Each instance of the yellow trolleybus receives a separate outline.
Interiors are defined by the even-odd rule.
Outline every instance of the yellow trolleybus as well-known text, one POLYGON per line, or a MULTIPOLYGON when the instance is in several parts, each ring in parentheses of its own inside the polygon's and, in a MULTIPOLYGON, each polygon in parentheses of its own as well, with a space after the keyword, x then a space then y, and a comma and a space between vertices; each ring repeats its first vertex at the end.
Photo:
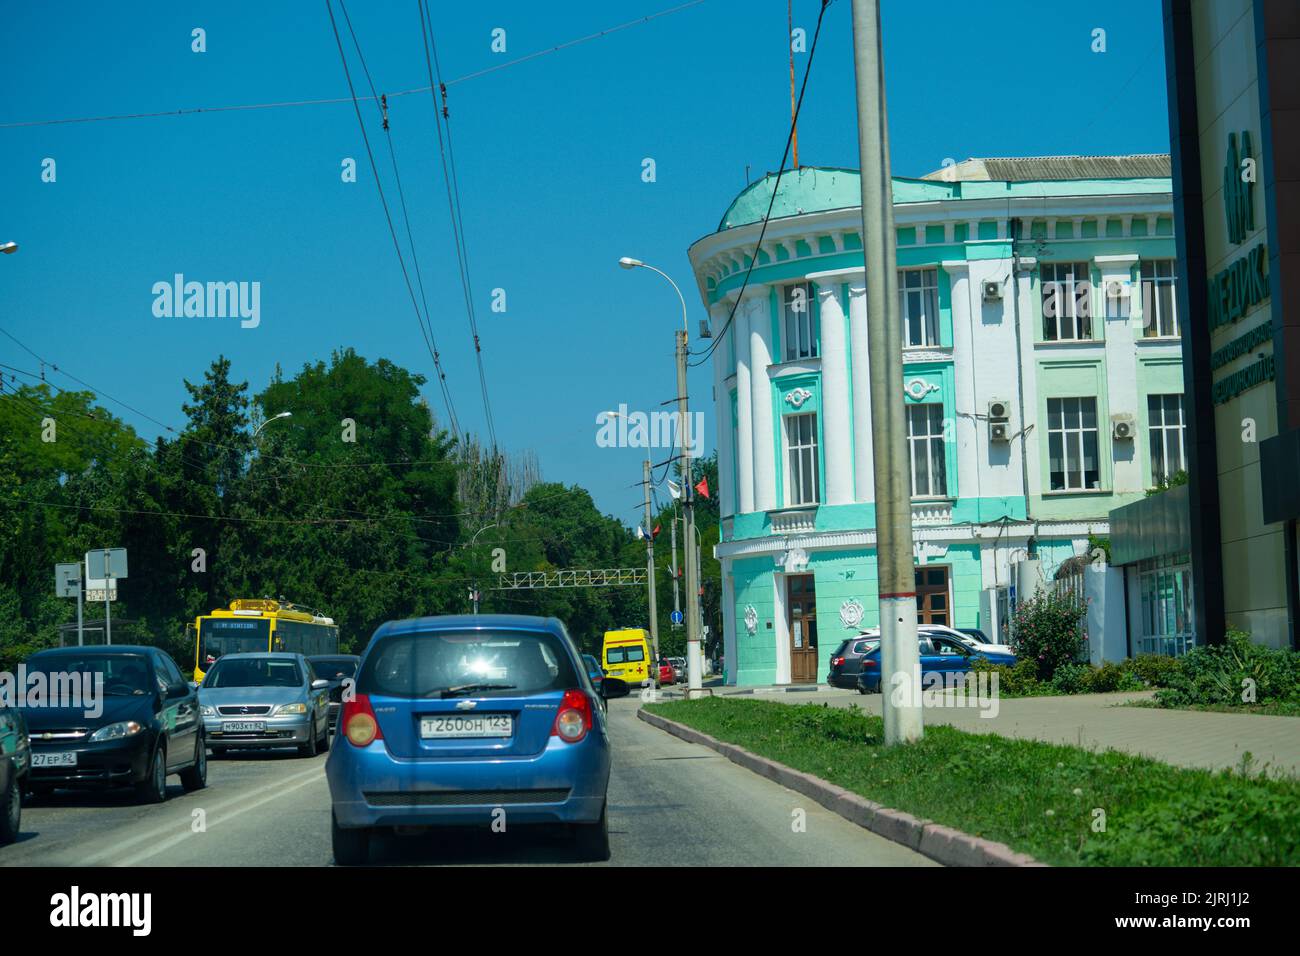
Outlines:
POLYGON ((223 655, 232 653, 281 651, 301 653, 308 656, 338 654, 338 629, 332 619, 291 604, 269 599, 237 599, 230 602, 229 609, 218 609, 195 619, 195 660, 194 679, 201 682, 207 670, 223 655))

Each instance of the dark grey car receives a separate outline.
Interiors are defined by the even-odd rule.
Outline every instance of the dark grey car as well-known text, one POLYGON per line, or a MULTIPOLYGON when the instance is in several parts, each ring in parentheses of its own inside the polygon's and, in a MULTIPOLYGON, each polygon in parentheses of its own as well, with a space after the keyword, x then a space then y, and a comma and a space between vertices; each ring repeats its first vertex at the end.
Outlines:
POLYGON ((879 637, 858 636, 844 639, 831 656, 830 667, 826 682, 834 687, 856 689, 858 675, 861 669, 861 663, 864 656, 879 645, 879 637))
POLYGON ((29 779, 31 758, 29 741, 23 716, 19 710, 0 706, 0 845, 12 843, 20 832, 22 793, 29 779))

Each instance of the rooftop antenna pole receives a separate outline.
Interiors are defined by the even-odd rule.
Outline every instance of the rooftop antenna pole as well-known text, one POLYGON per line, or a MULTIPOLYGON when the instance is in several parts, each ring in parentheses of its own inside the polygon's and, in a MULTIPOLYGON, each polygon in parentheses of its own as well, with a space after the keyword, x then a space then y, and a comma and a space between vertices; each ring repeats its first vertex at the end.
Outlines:
POLYGON ((787 41, 789 49, 789 66, 793 159, 793 169, 798 170, 800 165, 798 155, 797 121, 795 82, 794 53, 792 7, 793 0, 788 0, 788 18, 787 41))

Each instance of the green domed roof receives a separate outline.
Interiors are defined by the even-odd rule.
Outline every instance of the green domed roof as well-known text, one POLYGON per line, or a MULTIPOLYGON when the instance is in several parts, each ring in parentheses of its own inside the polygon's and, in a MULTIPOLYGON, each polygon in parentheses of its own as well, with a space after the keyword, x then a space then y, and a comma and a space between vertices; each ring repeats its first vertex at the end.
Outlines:
MULTIPOLYGON (((861 200, 859 170, 834 167, 803 166, 797 170, 787 170, 780 174, 780 185, 772 211, 772 219, 837 209, 859 207, 861 200)), ((766 216, 777 174, 772 173, 746 187, 734 200, 722 218, 717 232, 763 220, 766 216)), ((956 184, 928 182, 895 178, 892 183, 895 203, 944 199, 959 193, 956 184)))

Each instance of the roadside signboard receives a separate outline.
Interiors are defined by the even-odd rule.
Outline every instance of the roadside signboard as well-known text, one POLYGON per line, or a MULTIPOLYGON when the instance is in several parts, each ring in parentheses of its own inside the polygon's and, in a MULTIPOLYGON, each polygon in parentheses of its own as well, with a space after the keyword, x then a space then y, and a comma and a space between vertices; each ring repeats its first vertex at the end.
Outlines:
POLYGON ((55 564, 56 595, 60 597, 76 597, 80 594, 81 571, 81 565, 77 563, 55 564))

